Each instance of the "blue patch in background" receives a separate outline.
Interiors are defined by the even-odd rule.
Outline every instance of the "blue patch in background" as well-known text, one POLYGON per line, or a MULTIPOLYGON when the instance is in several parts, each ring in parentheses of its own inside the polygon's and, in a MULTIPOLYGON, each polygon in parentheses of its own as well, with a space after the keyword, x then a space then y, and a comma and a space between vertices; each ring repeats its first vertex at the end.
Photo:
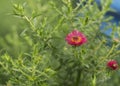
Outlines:
MULTIPOLYGON (((114 10, 116 12, 108 12, 107 11, 106 16, 111 16, 114 18, 109 22, 113 23, 118 26, 118 25, 120 21, 120 0, 112 0, 112 4, 111 2, 110 8, 114 10)), ((112 32, 112 28, 110 28, 102 33, 106 34, 104 35, 110 36, 112 32)), ((105 22, 104 21, 101 25, 100 29, 101 29, 102 32, 103 30, 108 24, 105 22)), ((98 5, 99 7, 100 5, 100 0, 95 0, 98 5)), ((117 36, 117 34, 114 35, 117 36)))

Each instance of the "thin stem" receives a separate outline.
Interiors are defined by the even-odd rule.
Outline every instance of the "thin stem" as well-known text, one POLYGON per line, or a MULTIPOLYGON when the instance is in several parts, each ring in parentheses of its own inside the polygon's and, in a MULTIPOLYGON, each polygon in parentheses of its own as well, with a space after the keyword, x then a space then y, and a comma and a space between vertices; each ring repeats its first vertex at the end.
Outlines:
POLYGON ((75 86, 79 86, 81 74, 80 68, 77 72, 76 84, 75 86))
POLYGON ((120 50, 117 50, 119 51, 115 51, 117 52, 110 56, 111 57, 115 57, 115 56, 120 54, 120 50))
POLYGON ((111 54, 115 47, 114 43, 111 49, 106 56, 106 58, 111 54))
POLYGON ((80 84, 81 77, 81 73, 80 60, 79 53, 80 55, 79 50, 78 52, 76 45, 74 48, 74 54, 75 58, 78 63, 77 67, 78 65, 79 67, 79 69, 77 71, 77 75, 75 83, 75 86, 79 86, 80 84))
POLYGON ((94 75, 92 82, 92 86, 96 86, 96 75, 94 75))
POLYGON ((115 47, 114 43, 112 47, 113 48, 111 48, 106 56, 101 58, 101 60, 98 64, 98 65, 104 61, 106 60, 104 59, 107 59, 114 49, 115 47))
POLYGON ((22 17, 29 23, 33 31, 36 29, 34 25, 31 21, 27 16, 22 17))

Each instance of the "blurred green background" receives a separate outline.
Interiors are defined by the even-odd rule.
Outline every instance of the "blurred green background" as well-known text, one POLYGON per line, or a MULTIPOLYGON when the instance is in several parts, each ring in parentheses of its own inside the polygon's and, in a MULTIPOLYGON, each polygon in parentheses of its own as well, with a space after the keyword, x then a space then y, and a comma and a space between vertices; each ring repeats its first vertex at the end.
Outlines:
POLYGON ((8 0, 1 0, 0 7, 0 54, 7 52, 8 53, 13 56, 16 56, 21 53, 27 50, 27 48, 25 47, 27 47, 24 43, 23 39, 21 39, 22 37, 20 35, 24 28, 24 25, 22 25, 21 19, 12 15, 13 11, 13 5, 11 4, 16 3, 21 3, 25 1, 23 0, 12 1, 8 0))

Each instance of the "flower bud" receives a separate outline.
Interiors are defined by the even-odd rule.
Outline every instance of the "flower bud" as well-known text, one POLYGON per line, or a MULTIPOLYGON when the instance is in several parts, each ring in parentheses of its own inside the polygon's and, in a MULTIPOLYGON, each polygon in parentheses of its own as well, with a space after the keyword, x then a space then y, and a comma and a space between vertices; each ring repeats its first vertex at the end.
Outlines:
POLYGON ((118 64, 116 60, 111 60, 107 62, 107 67, 113 70, 119 69, 118 68, 118 64))

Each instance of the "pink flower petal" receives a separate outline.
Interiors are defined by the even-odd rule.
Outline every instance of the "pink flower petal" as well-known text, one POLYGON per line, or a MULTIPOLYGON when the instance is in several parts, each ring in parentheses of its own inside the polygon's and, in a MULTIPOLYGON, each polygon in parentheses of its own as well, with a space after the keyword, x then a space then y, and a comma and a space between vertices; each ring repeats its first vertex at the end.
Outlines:
POLYGON ((76 46, 79 46, 87 42, 87 39, 84 34, 83 34, 77 30, 74 30, 66 36, 66 40, 68 44, 76 46), (80 39, 76 40, 73 40, 73 37, 78 37, 80 39))

